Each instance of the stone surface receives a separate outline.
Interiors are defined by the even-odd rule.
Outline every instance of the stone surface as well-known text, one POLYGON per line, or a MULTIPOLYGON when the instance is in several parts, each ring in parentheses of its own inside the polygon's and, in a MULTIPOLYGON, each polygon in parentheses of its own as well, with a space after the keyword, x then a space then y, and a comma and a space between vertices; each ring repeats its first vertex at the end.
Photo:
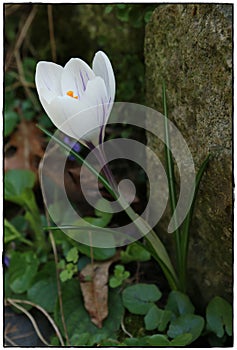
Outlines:
MULTIPOLYGON (((231 300, 232 286, 232 5, 202 4, 165 4, 158 6, 146 28, 145 47, 147 105, 159 111, 163 111, 161 91, 162 81, 166 82, 169 116, 182 133, 190 148, 197 169, 208 154, 212 154, 208 168, 200 187, 191 234, 189 260, 189 288, 197 302, 203 305, 213 296, 217 294, 231 300)), ((158 140, 151 135, 147 135, 148 145, 162 158, 163 149, 158 140)), ((162 237, 172 250, 171 238, 165 232, 162 237)), ((160 225, 160 230, 164 230, 168 221, 167 216, 160 225)), ((154 165, 150 161, 149 168, 154 165)))

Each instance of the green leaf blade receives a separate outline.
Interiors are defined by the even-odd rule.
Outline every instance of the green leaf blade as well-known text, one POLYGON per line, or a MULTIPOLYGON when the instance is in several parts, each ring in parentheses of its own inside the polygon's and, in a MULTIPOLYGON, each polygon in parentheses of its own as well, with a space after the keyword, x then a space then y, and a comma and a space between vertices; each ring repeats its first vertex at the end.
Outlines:
POLYGON ((16 293, 22 293, 28 290, 32 283, 33 279, 37 273, 39 262, 36 256, 33 252, 29 251, 24 253, 14 252, 12 253, 9 270, 10 284, 11 290, 16 293))
POLYGON ((207 307, 206 314, 207 324, 209 329, 215 333, 219 338, 223 337, 225 332, 230 336, 232 335, 232 306, 224 299, 220 297, 216 296, 209 303, 207 307))
POLYGON ((185 335, 183 334, 190 333, 192 336, 192 342, 196 340, 201 334, 205 323, 203 317, 197 315, 191 314, 184 314, 179 317, 173 320, 170 325, 167 333, 170 338, 175 338, 178 336, 185 335))
POLYGON ((192 314, 194 311, 194 307, 189 298, 186 294, 183 293, 178 291, 171 291, 168 297, 167 305, 166 306, 166 310, 169 310, 173 312, 176 317, 186 314, 192 314))
POLYGON ((145 315, 154 304, 154 302, 158 301, 161 297, 162 295, 160 291, 156 285, 152 284, 150 285, 140 283, 142 284, 138 284, 131 286, 127 287, 123 292, 122 294, 122 298, 124 306, 132 313, 140 315, 145 315))

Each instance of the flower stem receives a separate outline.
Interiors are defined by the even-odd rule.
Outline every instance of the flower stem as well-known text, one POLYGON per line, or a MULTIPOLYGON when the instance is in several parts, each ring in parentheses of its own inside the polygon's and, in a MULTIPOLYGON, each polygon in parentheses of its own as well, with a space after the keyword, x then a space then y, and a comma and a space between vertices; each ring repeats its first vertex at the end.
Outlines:
POLYGON ((106 156, 102 147, 100 147, 96 153, 97 158, 103 168, 103 172, 111 186, 117 198, 116 199, 132 221, 143 235, 148 244, 149 249, 152 255, 157 261, 160 265, 170 285, 171 289, 178 289, 178 282, 176 274, 171 262, 168 254, 165 247, 158 237, 156 233, 152 229, 149 224, 138 215, 131 207, 127 205, 127 202, 122 194, 118 192, 118 187, 113 175, 107 163, 106 156))

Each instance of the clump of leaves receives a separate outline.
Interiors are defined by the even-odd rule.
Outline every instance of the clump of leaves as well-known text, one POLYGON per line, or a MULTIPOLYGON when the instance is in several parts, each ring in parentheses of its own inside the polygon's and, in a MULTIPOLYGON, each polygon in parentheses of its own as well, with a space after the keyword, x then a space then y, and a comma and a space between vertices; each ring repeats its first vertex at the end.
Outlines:
POLYGON ((155 285, 141 284, 136 285, 127 287, 123 292, 122 296, 123 304, 131 313, 144 316, 144 326, 147 331, 158 331, 158 333, 139 338, 135 338, 125 339, 123 345, 138 346, 187 346, 195 341, 205 332, 209 332, 212 336, 210 339, 213 341, 213 333, 222 340, 225 335, 232 336, 232 309, 230 304, 222 298, 216 297, 210 301, 207 307, 206 314, 206 320, 201 316, 194 313, 195 309, 189 298, 186 294, 176 291, 170 292, 165 308, 162 309, 156 305, 162 295, 159 289, 155 285))
POLYGON ((112 288, 116 288, 122 285, 125 280, 129 278, 130 274, 130 272, 125 270, 124 266, 119 264, 114 267, 114 273, 112 277, 111 275, 109 282, 109 286, 112 288))
POLYGON ((58 268, 62 270, 60 273, 60 280, 63 282, 72 279, 73 275, 77 273, 78 271, 77 262, 78 264, 79 255, 78 250, 75 246, 68 251, 68 252, 65 259, 61 259, 58 265, 58 268))

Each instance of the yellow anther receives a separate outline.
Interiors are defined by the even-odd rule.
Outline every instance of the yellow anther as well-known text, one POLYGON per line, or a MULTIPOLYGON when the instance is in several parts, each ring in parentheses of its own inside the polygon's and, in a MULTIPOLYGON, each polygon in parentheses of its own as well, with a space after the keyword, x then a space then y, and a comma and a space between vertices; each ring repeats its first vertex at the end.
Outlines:
POLYGON ((78 99, 78 96, 74 96, 74 92, 70 90, 67 92, 67 94, 68 96, 73 98, 78 99))

